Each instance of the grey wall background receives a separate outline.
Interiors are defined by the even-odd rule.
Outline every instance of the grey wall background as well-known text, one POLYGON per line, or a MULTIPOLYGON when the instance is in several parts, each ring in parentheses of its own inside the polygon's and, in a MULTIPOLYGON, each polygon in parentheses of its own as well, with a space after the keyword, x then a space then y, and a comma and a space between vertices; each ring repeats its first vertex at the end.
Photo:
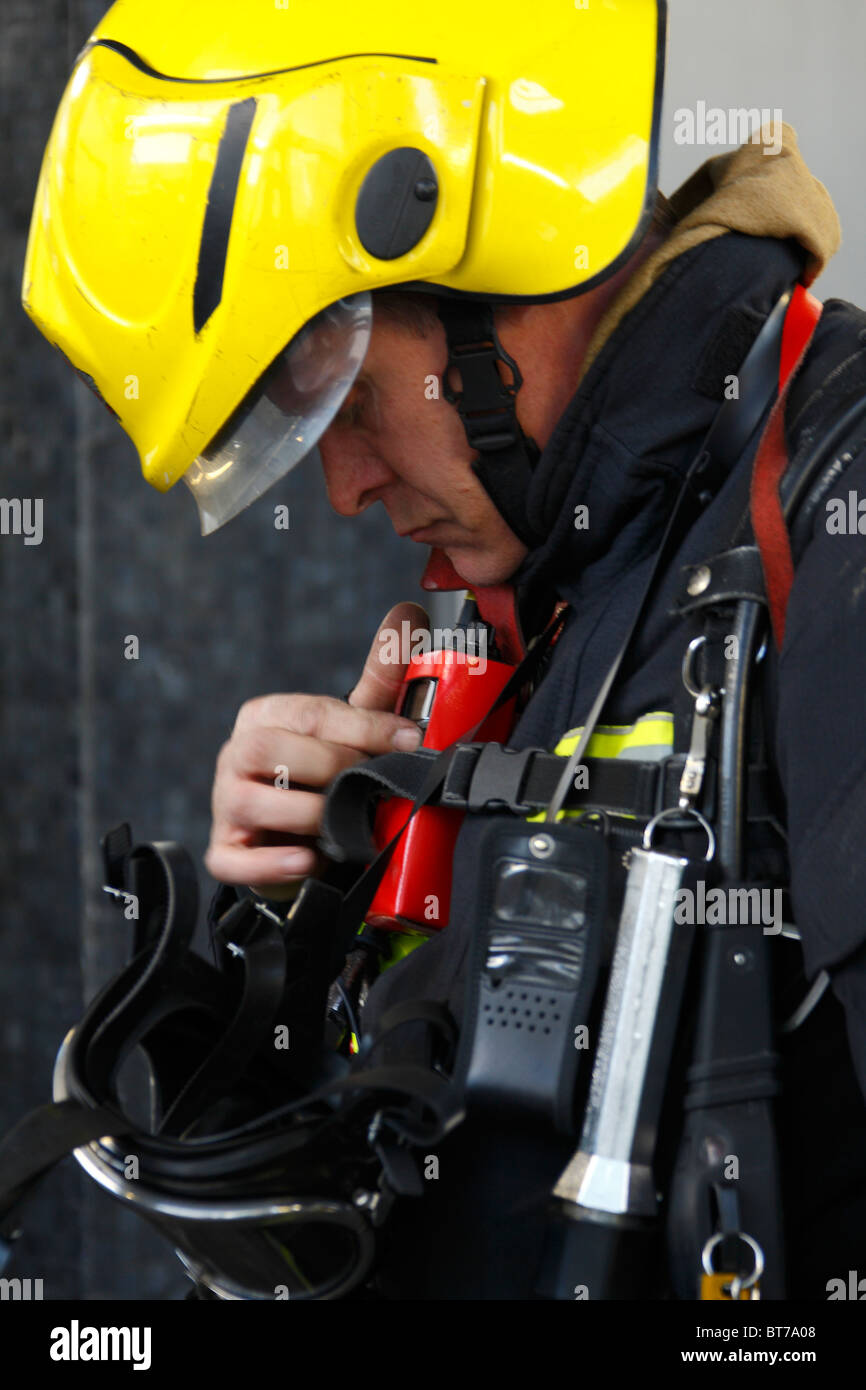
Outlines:
MULTIPOLYGON (((124 959, 128 928, 100 892, 99 835, 122 818, 131 820, 137 838, 179 838, 201 862, 209 831, 209 797, 214 758, 243 699, 270 690, 308 689, 340 694, 353 683, 381 615, 397 598, 421 598, 416 583, 426 556, 398 542, 378 508, 351 523, 330 513, 315 460, 214 538, 200 540, 192 500, 179 488, 161 498, 141 480, 134 448, 29 323, 19 304, 21 265, 41 153, 74 56, 106 7, 90 0, 5 0, 0 15, 0 143, 4 181, 0 209, 0 494, 44 501, 44 540, 26 547, 22 537, 0 536, 0 748, 0 1133, 48 1095, 56 1046, 88 1000, 124 959), (279 501, 291 506, 291 530, 275 532, 272 507, 279 501), (139 637, 139 661, 124 660, 124 638, 139 637)), ((866 6, 854 0, 672 0, 660 184, 669 192, 715 149, 680 148, 673 143, 673 112, 702 98, 708 105, 778 107, 798 132, 805 157, 833 194, 843 225, 845 246, 816 289, 866 304, 866 252, 863 241, 866 110, 861 74, 866 50, 866 6)), ((100 1193, 68 1159, 32 1201, 10 1273, 44 1279, 46 1298, 178 1298, 189 1287, 163 1241, 100 1193)), ((214 887, 201 866, 203 897, 214 887)))
POLYGON ((783 120, 795 128, 802 154, 814 174, 828 187, 841 221, 843 244, 813 288, 819 298, 840 297, 860 303, 866 302, 866 240, 863 229, 866 206, 866 102, 863 74, 866 57, 866 4, 858 0, 728 0, 669 0, 668 56, 659 183, 666 194, 678 187, 703 160, 723 151, 718 147, 699 149, 673 143, 674 113, 703 99, 707 107, 781 109, 783 120))

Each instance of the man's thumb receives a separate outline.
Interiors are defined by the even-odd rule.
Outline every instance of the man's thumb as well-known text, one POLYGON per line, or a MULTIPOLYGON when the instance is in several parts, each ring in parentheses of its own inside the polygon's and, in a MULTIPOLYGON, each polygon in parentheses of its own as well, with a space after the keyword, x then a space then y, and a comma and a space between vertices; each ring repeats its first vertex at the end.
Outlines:
POLYGON ((393 711, 404 678, 412 649, 419 633, 430 631, 430 621, 425 609, 418 604, 406 601, 395 605, 388 613, 381 624, 371 647, 360 679, 347 700, 353 706, 372 710, 393 711))

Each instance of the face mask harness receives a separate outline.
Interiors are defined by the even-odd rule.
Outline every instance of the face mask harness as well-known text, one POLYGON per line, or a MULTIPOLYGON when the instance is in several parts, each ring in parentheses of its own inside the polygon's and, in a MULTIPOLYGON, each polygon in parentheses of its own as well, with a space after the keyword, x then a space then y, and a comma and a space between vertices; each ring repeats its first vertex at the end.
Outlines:
POLYGON ((439 298, 437 311, 445 329, 449 356, 443 379, 443 395, 458 411, 470 446, 480 454, 472 469, 512 531, 530 548, 539 543, 526 518, 526 498, 531 476, 541 452, 534 440, 523 432, 516 414, 516 396, 524 380, 515 360, 503 349, 496 332, 492 304, 439 298), (454 368, 460 373, 461 391, 455 390, 449 379, 454 368), (502 362, 511 374, 510 382, 504 382, 496 363, 502 362))

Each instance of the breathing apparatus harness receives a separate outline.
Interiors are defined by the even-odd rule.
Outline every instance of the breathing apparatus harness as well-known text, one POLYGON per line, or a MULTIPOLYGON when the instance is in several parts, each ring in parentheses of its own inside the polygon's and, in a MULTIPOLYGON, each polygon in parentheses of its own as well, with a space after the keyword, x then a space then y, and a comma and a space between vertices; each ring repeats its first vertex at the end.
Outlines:
MULTIPOLYGON (((608 672, 570 757, 463 741, 452 750, 437 804, 474 813, 503 810, 478 847, 479 862, 499 866, 481 876, 471 904, 474 932, 456 1077, 470 1106, 496 1105, 544 1119, 562 1132, 573 1132, 575 1092, 586 1102, 580 1146, 554 1189, 546 1253, 536 1286, 542 1297, 570 1299, 581 1286, 594 1298, 645 1298, 665 1239, 674 1297, 784 1297, 784 1256, 772 1103, 779 1089, 768 945, 762 922, 672 930, 677 893, 703 877, 737 895, 762 887, 744 881, 744 822, 773 815, 767 767, 749 761, 750 697, 765 607, 779 646, 793 573, 789 528, 797 512, 801 537, 820 497, 840 470, 833 451, 865 410, 860 402, 794 470, 788 468, 783 414, 790 381, 806 352, 821 308, 799 285, 779 299, 739 371, 739 397, 720 408, 682 487, 627 636, 608 672), (750 504, 728 550, 685 573, 676 607, 703 627, 683 657, 689 748, 659 762, 586 758, 586 750, 687 509, 698 490, 715 489, 741 456, 775 396, 754 460, 750 504), (700 1000, 691 1031, 682 1134, 663 1223, 653 1170, 664 1092, 690 975, 700 1000), (601 960, 605 895, 599 840, 587 827, 620 815, 647 822, 626 852, 629 872, 616 941, 601 960), (607 998, 591 1077, 582 1076, 576 1042, 608 963, 607 998), (661 853, 655 842, 667 830, 691 849, 661 853), (543 813, 545 823, 518 830, 510 817, 543 813), (558 813, 584 806, 583 824, 561 822, 558 813), (640 1044, 628 1044, 633 1010, 640 1044), (741 1165, 734 1176, 725 1163, 732 1153, 741 1165), (579 768, 588 773, 579 789, 574 779, 579 768)), ((384 791, 425 806, 431 773, 442 757, 423 748, 414 754, 392 755, 340 773, 326 805, 322 836, 332 855, 363 864, 372 858, 368 812, 384 791)), ((787 1026, 801 1023, 828 981, 824 976, 787 1026)), ((490 406, 492 393, 461 401, 466 419, 490 406)))
MULTIPOLYGON (((604 680, 571 757, 476 740, 481 721, 445 749, 385 755, 340 774, 327 797, 322 842, 335 864, 324 878, 307 880, 291 908, 250 897, 217 899, 210 924, 217 961, 212 965, 191 949, 197 903, 195 871, 185 851, 164 841, 135 846, 126 825, 104 838, 107 889, 136 922, 131 963, 100 993, 60 1048, 51 1103, 32 1112, 0 1143, 0 1258, 11 1253, 21 1203, 39 1178, 70 1150, 100 1186, 154 1223, 172 1243, 198 1286, 221 1298, 338 1299, 361 1287, 374 1270, 379 1234, 394 1199, 423 1191, 415 1155, 462 1121, 465 1104, 512 1107, 574 1134, 578 1097, 586 1102, 580 1146, 552 1193, 547 1248, 537 1288, 542 1297, 571 1298, 580 1283, 598 1297, 643 1297, 662 1235, 652 1166, 667 1067, 674 1046, 687 973, 696 969, 702 979, 680 1147, 665 1215, 670 1268, 676 1297, 783 1296, 783 1262, 771 1103, 777 1087, 766 940, 759 927, 701 928, 698 952, 688 932, 661 923, 660 908, 701 866, 697 854, 658 852, 654 840, 667 828, 692 845, 696 830, 722 883, 742 885, 744 823, 761 784, 745 765, 749 695, 765 605, 780 642, 792 566, 788 533, 796 511, 799 527, 840 466, 832 451, 864 412, 862 402, 792 471, 786 468, 783 423, 786 383, 773 408, 755 459, 752 515, 758 546, 744 538, 685 577, 680 611, 706 622, 705 640, 691 643, 687 675, 694 701, 690 747, 660 762, 588 760, 584 752, 694 493, 739 458, 779 387, 790 379, 807 348, 820 309, 798 285, 772 311, 740 371, 740 400, 723 404, 683 484, 627 638, 604 680), (436 807, 463 812, 502 811, 488 830, 485 858, 494 868, 479 886, 462 1032, 442 1003, 416 999, 389 1009, 354 1059, 337 1051, 327 1021, 328 992, 367 933, 358 928, 412 819, 436 807), (616 943, 597 930, 606 915, 603 830, 616 815, 633 816, 631 864, 616 943), (428 1031, 430 1065, 372 1063, 385 1037, 412 1022, 428 1031), (383 796, 406 798, 410 815, 376 854, 370 813, 383 796), (150 1114, 130 1104, 123 1066, 139 1048, 150 1066, 150 1114), (627 1000, 641 998, 646 1030, 638 1053, 624 1054, 616 1023, 627 1000), (592 1076, 574 1040, 587 1021, 597 1022, 604 973, 608 984, 592 1076), (735 634, 721 673, 694 671, 722 631, 735 634), (502 1023, 508 990, 536 1011, 532 1028, 502 1023), (740 1155, 740 1183, 726 1181, 720 1160, 740 1155), (574 772, 588 765, 590 792, 575 789, 574 772), (718 778, 712 776, 711 744, 719 733, 718 778), (583 809, 582 819, 560 819, 560 811, 583 809), (514 820, 543 811, 542 824, 514 820)), ((476 340, 462 360, 464 422, 501 410, 514 421, 513 398, 490 402, 498 344, 476 340), (487 386, 473 394, 472 371, 486 358, 487 386)), ((493 711, 512 701, 533 677, 568 617, 560 611, 502 686, 493 711)), ((484 453, 526 457, 522 433, 507 426, 474 434, 484 453)))

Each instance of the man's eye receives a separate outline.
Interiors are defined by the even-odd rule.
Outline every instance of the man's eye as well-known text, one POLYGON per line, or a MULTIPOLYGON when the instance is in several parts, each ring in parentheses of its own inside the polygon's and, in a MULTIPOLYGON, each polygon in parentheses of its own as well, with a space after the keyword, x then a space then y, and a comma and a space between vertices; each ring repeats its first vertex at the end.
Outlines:
POLYGON ((366 401, 365 394, 360 387, 354 385, 333 422, 339 426, 353 427, 359 424, 363 415, 366 401))
POLYGON ((334 423, 340 426, 356 426, 359 422, 361 414, 361 408, 358 402, 354 402, 343 406, 334 419, 334 423))

